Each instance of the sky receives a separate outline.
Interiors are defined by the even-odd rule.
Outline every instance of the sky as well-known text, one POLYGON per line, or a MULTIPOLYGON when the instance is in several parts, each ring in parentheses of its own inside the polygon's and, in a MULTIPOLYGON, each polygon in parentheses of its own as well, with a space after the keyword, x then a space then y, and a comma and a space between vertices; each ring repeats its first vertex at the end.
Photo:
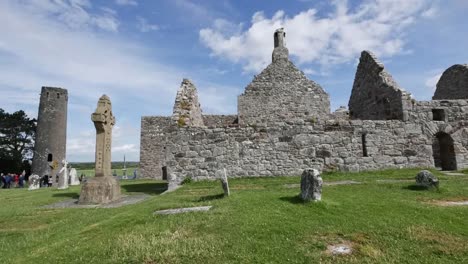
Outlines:
POLYGON ((62 87, 68 89, 67 160, 73 162, 94 161, 95 130, 90 118, 100 96, 105 93, 111 98, 116 124, 113 131, 112 160, 139 161, 140 127, 142 116, 171 116, 176 93, 183 78, 190 78, 197 87, 203 112, 207 114, 237 114, 237 97, 257 74, 270 63, 275 29, 282 27, 286 30, 286 44, 290 52, 290 58, 311 79, 317 82, 330 94, 332 111, 341 106, 347 106, 361 50, 369 50, 376 54, 401 87, 410 92, 416 100, 431 100, 435 86, 443 71, 452 65, 468 63, 468 31, 468 0, 276 0, 260 1, 236 0, 1 0, 0 5, 0 107, 9 112, 23 110, 31 117, 37 118, 41 86, 62 87))

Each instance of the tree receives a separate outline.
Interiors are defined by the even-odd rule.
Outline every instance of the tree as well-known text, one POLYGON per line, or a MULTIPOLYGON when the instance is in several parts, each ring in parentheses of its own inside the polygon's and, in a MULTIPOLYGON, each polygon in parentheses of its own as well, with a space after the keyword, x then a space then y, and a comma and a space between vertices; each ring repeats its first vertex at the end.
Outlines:
POLYGON ((23 110, 17 111, 11 114, 6 112, 0 108, 0 170, 3 172, 18 172, 24 169, 27 164, 30 164, 27 161, 32 159, 34 143, 36 132, 36 127, 37 123, 36 119, 30 119, 23 110))

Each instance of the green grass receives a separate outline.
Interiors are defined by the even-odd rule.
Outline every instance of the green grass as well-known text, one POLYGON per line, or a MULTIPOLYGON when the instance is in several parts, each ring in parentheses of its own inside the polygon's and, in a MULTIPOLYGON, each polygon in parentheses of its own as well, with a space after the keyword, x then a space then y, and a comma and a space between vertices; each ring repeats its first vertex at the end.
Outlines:
MULTIPOLYGON (((77 175, 79 176, 83 173, 85 176, 90 177, 94 177, 95 175, 95 169, 93 168, 85 168, 83 169, 77 169, 77 175)), ((136 167, 129 167, 131 168, 127 168, 126 175, 130 178, 134 177, 133 176, 133 171, 136 170, 138 174, 138 168, 136 167)), ((123 176, 123 170, 119 168, 112 168, 112 173, 116 172, 117 176, 123 176)))
POLYGON ((122 192, 147 193, 153 195, 150 199, 138 204, 112 209, 39 209, 43 205, 78 196, 79 186, 66 190, 46 189, 30 192, 24 189, 0 190, 0 263, 7 263, 468 263, 468 207, 440 207, 428 203, 434 200, 468 200, 468 176, 448 176, 438 175, 441 182, 439 190, 422 191, 412 187, 410 182, 380 183, 376 179, 413 179, 418 170, 391 170, 356 174, 336 173, 322 175, 325 181, 354 180, 364 182, 359 185, 333 186, 323 186, 323 202, 303 204, 297 197, 300 188, 284 188, 285 184, 299 183, 300 177, 257 178, 231 179, 230 183, 232 196, 222 199, 220 182, 192 182, 172 193, 160 196, 164 182, 143 180, 121 182, 122 192), (153 216, 154 210, 201 205, 214 205, 210 212, 153 216), (355 249, 353 255, 336 257, 325 254, 327 244, 349 241, 355 249))

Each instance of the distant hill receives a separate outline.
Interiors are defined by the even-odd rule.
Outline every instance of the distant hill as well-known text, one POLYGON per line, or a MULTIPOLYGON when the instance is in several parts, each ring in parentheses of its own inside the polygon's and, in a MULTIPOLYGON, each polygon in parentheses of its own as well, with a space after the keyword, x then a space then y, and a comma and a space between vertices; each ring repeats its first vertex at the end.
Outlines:
MULTIPOLYGON (((69 162, 70 166, 76 169, 92 169, 95 167, 95 163, 93 162, 69 162)), ((124 162, 112 162, 111 165, 112 169, 122 169, 124 164, 124 162)), ((127 163, 126 161, 126 167, 129 168, 134 168, 139 166, 139 162, 128 161, 127 163)))

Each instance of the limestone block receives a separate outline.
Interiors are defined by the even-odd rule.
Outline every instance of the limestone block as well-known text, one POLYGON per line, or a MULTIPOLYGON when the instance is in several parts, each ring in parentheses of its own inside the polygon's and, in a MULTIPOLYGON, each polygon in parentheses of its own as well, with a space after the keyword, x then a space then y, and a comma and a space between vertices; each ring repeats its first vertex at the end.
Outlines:
POLYGON ((301 178, 301 193, 300 195, 302 200, 307 202, 308 201, 319 201, 321 200, 322 188, 323 181, 318 170, 316 169, 307 169, 303 171, 301 178))
POLYGON ((434 187, 438 188, 439 184, 439 182, 438 180, 431 172, 426 170, 421 170, 417 175, 415 179, 416 179, 416 183, 419 187, 420 186, 428 188, 434 187))
POLYGON ((226 172, 226 169, 222 170, 218 170, 216 173, 216 176, 220 179, 221 185, 223 189, 224 193, 224 196, 230 196, 230 192, 228 180, 226 172))

